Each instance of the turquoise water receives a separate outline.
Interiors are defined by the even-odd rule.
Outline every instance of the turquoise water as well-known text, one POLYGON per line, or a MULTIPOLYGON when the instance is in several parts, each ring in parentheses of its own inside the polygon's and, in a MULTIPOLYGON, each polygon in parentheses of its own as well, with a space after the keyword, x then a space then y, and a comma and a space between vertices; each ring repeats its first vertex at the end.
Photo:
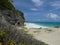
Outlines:
POLYGON ((32 23, 42 26, 51 27, 60 26, 60 22, 32 22, 32 23))

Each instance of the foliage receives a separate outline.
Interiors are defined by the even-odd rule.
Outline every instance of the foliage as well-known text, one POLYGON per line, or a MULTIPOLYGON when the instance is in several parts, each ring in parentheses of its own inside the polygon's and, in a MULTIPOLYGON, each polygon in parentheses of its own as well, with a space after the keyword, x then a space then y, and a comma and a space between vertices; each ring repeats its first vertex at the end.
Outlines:
POLYGON ((25 20, 23 12, 22 12, 18 10, 17 9, 17 13, 25 20))
POLYGON ((24 14, 20 11, 16 10, 12 3, 11 4, 12 0, 11 2, 8 0, 0 0, 0 10, 13 10, 17 12, 15 13, 18 13, 24 20, 24 14))
MULTIPOLYGON (((25 33, 23 34, 29 38, 24 37, 21 37, 24 38, 21 41, 18 42, 15 41, 10 39, 9 37, 7 42, 6 42, 6 45, 37 45, 38 43, 41 43, 39 45, 49 45, 41 41, 37 41, 36 39, 30 38, 30 36, 27 35, 25 35, 25 33), (25 41, 25 40, 27 40, 25 41), (27 41, 27 42, 26 42, 27 41)), ((2 30, 0 31, 0 37, 2 37, 2 39, 0 38, 1 40, 0 40, 0 43, 3 43, 2 39, 4 39, 4 36, 8 36, 9 33, 11 32, 5 30, 4 31, 2 30), (5 35, 3 36, 3 35, 5 35)))
POLYGON ((8 35, 9 31, 1 30, 0 31, 0 37, 4 37, 8 35))
POLYGON ((3 10, 9 9, 10 10, 15 10, 15 8, 12 4, 12 3, 7 0, 0 0, 0 9, 3 10))

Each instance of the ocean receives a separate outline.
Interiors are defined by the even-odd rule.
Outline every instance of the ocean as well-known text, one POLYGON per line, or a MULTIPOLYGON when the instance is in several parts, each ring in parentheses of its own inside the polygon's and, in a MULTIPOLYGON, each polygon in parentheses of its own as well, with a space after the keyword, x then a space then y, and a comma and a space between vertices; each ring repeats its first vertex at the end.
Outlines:
POLYGON ((60 26, 60 22, 32 22, 32 23, 42 26, 51 27, 60 26))
POLYGON ((60 22, 27 22, 27 26, 28 24, 27 28, 29 26, 32 28, 38 28, 43 27, 41 28, 51 27, 60 26, 60 22))

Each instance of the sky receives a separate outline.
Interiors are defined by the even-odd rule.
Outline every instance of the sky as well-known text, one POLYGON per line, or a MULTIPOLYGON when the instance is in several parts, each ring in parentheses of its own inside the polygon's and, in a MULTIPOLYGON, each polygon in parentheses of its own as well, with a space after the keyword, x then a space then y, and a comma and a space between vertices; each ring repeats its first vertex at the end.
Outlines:
POLYGON ((13 3, 17 10, 19 10, 23 12, 24 14, 25 19, 26 21, 35 22, 60 22, 60 0, 14 0, 14 3, 13 3))

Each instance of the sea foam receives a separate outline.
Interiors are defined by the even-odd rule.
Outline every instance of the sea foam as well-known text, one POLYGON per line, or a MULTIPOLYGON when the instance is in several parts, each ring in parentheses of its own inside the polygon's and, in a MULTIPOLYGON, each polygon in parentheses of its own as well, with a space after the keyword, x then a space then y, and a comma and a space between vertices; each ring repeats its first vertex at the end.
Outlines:
POLYGON ((31 28, 47 28, 49 27, 39 25, 34 23, 25 23, 26 26, 24 27, 31 28))

